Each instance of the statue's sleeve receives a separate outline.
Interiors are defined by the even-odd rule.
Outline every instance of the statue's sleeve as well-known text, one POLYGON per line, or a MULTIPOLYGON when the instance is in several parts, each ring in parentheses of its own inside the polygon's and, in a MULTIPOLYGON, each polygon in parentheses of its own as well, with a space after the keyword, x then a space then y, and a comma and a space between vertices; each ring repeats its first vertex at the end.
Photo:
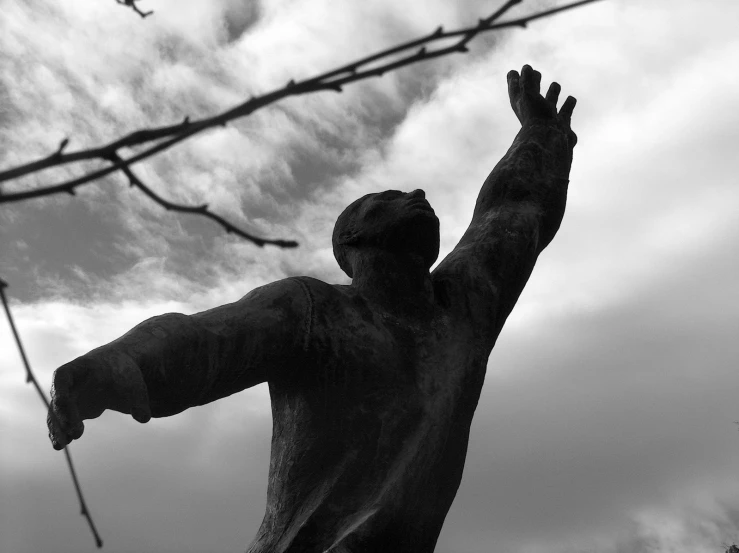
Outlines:
POLYGON ((574 140, 556 124, 542 121, 538 124, 527 124, 521 129, 510 148, 485 181, 477 199, 471 224, 456 247, 432 273, 437 285, 453 294, 463 295, 482 320, 491 321, 498 333, 528 280, 538 256, 551 241, 558 230, 564 214, 574 140))
POLYGON ((172 313, 154 317, 138 325, 122 337, 90 353, 101 361, 118 359, 122 355, 131 358, 141 371, 146 385, 152 416, 160 417, 173 415, 193 406, 209 403, 271 379, 277 379, 299 360, 304 348, 303 330, 307 306, 301 285, 292 279, 285 279, 254 290, 237 302, 192 315, 172 313))

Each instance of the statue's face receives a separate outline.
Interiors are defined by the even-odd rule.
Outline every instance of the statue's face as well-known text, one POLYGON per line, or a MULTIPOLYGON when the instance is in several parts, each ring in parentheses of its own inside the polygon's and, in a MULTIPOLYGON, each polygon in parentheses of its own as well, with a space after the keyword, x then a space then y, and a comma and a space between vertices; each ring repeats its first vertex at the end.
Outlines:
POLYGON ((358 245, 359 249, 364 244, 375 246, 396 253, 420 257, 428 269, 438 258, 440 237, 439 228, 439 220, 425 197, 424 191, 419 189, 408 193, 395 190, 390 190, 367 196, 361 203, 355 215, 354 225, 359 239, 358 245))

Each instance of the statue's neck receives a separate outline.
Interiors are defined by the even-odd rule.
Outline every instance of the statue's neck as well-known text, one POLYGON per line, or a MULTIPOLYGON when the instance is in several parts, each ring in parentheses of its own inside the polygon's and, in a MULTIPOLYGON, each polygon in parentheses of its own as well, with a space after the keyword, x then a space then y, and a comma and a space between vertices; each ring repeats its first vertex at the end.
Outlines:
POLYGON ((420 257, 410 257, 406 255, 398 255, 382 251, 364 252, 361 259, 353 267, 354 276, 351 284, 365 299, 387 312, 412 316, 426 314, 432 309, 434 300, 433 288, 429 272, 420 257))

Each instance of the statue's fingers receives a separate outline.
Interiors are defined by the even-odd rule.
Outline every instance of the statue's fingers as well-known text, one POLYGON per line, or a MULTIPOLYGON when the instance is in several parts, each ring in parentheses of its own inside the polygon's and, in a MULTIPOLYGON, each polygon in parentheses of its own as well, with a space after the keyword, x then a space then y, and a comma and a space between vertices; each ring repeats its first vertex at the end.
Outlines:
POLYGON ((119 367, 120 370, 114 373, 116 393, 115 402, 122 402, 119 406, 110 404, 106 407, 129 414, 138 422, 145 423, 149 421, 152 416, 149 402, 148 389, 139 369, 128 356, 124 356, 124 366, 119 367))
POLYGON ((521 93, 520 78, 518 72, 514 70, 510 70, 507 75, 508 91, 510 104, 513 111, 517 118, 522 122, 518 104, 521 93))
POLYGON ((546 94, 546 100, 550 103, 556 108, 556 106, 561 89, 561 86, 556 82, 552 82, 546 94))
POLYGON ((574 132, 570 130, 568 134, 568 142, 573 149, 576 145, 578 141, 578 137, 577 136, 574 132))
POLYGON ((57 442, 61 446, 59 447, 54 443, 56 449, 60 449, 71 441, 80 438, 84 430, 84 425, 73 400, 68 397, 64 398, 58 397, 52 402, 47 421, 52 439, 52 443, 57 442))
POLYGON ((51 408, 47 415, 47 422, 49 438, 52 443, 53 448, 56 450, 61 450, 66 444, 66 433, 62 432, 59 422, 51 408))
POLYGON ((521 73, 522 90, 527 93, 536 95, 540 93, 541 73, 535 70, 528 64, 523 66, 521 73))
POLYGON ((142 382, 140 386, 137 386, 135 390, 133 390, 133 395, 131 405, 131 415, 137 422, 144 423, 148 422, 152 418, 146 386, 142 382))
POLYGON ((570 122, 573 111, 577 102, 575 98, 571 96, 568 96, 561 108, 559 112, 560 117, 564 119, 568 123, 570 122))
POLYGON ((520 83, 518 71, 510 70, 507 75, 508 88, 509 98, 513 101, 520 93, 520 83))
POLYGON ((78 417, 73 425, 69 427, 67 435, 70 439, 70 441, 78 439, 81 437, 84 431, 84 424, 82 420, 78 417))
POLYGON ((55 450, 62 450, 73 438, 67 430, 68 427, 65 421, 66 420, 64 416, 59 414, 56 406, 53 402, 47 416, 47 424, 49 432, 49 437, 55 450))
POLYGON ((72 389, 74 384, 69 370, 57 370, 54 374, 51 394, 52 396, 47 422, 55 449, 62 449, 66 444, 82 435, 84 428, 83 422, 78 410, 72 389))

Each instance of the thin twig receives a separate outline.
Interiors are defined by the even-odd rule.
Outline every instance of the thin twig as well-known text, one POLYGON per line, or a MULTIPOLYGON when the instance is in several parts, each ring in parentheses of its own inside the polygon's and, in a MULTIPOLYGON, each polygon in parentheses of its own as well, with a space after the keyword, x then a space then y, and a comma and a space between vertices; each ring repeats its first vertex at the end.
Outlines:
MULTIPOLYGON (((45 405, 50 416, 54 417, 56 416, 51 410, 49 401, 41 388, 32 371, 13 319, 4 289, 9 285, 0 278, 0 296, 13 334, 19 351, 26 370, 26 382, 33 384, 39 395, 45 405)), ((64 450, 67 462, 76 492, 80 503, 81 515, 86 518, 93 535, 98 548, 102 548, 103 542, 98 533, 84 499, 68 446, 65 446, 64 450)))
MULTIPOLYGON (((275 245, 284 248, 293 248, 298 246, 298 242, 279 239, 270 239, 260 238, 246 232, 213 213, 208 210, 208 204, 204 204, 200 206, 189 206, 173 203, 166 200, 157 194, 137 177, 128 166, 124 164, 122 170, 129 180, 130 185, 139 189, 158 204, 169 210, 186 213, 193 213, 207 217, 217 222, 225 229, 227 233, 233 233, 254 243, 258 246, 262 247, 267 244, 275 245)), ((120 157, 116 152, 109 157, 112 162, 122 162, 120 157)))
POLYGON ((343 85, 376 76, 415 63, 454 53, 463 53, 468 51, 466 44, 480 33, 511 27, 524 27, 532 21, 600 0, 582 0, 502 23, 495 23, 497 19, 522 0, 510 0, 486 19, 481 19, 476 26, 445 32, 441 26, 426 36, 388 49, 320 75, 298 82, 292 80, 282 88, 250 99, 228 110, 214 116, 193 121, 187 118, 181 123, 162 127, 138 130, 103 146, 66 154, 58 151, 44 158, 0 172, 0 182, 6 181, 53 167, 89 159, 108 159, 121 148, 159 141, 151 147, 107 167, 59 184, 39 187, 27 191, 5 193, 0 198, 0 203, 18 201, 63 192, 71 193, 76 187, 96 180, 167 149, 184 140, 205 130, 224 125, 229 121, 249 115, 258 109, 287 97, 328 90, 341 91, 343 85), (424 46, 437 41, 457 37, 461 39, 451 46, 430 51, 424 46), (405 57, 386 62, 378 67, 365 68, 370 64, 409 50, 415 51, 405 57))
POLYGON ((153 11, 144 12, 139 9, 136 4, 137 0, 115 0, 119 4, 125 5, 131 8, 138 14, 143 18, 145 18, 150 15, 154 13, 153 11))

